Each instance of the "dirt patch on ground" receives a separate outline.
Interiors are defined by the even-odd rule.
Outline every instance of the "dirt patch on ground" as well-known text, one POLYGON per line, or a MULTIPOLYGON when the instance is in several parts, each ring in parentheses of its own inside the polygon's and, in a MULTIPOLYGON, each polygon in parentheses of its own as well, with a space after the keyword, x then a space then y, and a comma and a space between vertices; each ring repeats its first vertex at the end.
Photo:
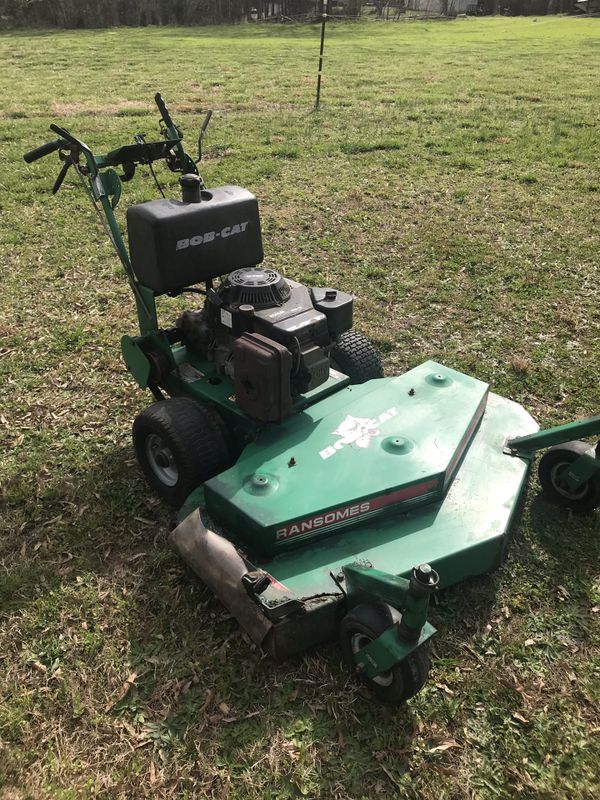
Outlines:
POLYGON ((50 103, 50 111, 54 114, 62 116, 76 116, 84 114, 97 113, 113 113, 116 111, 127 109, 142 112, 146 111, 146 106, 137 101, 127 100, 122 100, 115 102, 102 104, 92 105, 87 102, 54 102, 50 103))

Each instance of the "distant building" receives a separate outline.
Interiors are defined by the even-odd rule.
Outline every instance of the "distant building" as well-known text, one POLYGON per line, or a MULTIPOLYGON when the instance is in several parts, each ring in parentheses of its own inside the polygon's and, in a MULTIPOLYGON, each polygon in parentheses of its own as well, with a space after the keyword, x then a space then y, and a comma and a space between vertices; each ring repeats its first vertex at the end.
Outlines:
POLYGON ((414 11, 421 11, 428 14, 435 15, 451 16, 459 14, 466 14, 468 6, 472 5, 473 0, 436 0, 408 0, 407 6, 407 10, 414 11))

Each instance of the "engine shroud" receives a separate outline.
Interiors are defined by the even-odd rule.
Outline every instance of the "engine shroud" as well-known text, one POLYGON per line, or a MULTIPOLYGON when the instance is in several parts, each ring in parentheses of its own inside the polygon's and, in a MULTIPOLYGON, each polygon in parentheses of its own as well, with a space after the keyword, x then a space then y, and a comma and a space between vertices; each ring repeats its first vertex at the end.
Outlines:
POLYGON ((140 283, 158 295, 167 293, 175 295, 199 283, 205 283, 207 301, 203 310, 184 312, 177 322, 175 334, 182 343, 201 358, 215 363, 218 372, 233 378, 238 406, 252 418, 266 422, 281 421, 292 412, 294 398, 319 387, 328 380, 330 364, 329 353, 337 337, 352 326, 352 296, 332 289, 309 290, 301 284, 287 280, 274 270, 257 267, 263 258, 263 253, 258 204, 253 194, 238 186, 226 186, 194 193, 184 192, 185 201, 163 199, 131 206, 126 213, 132 269, 140 283), (212 285, 213 279, 228 274, 216 293, 212 285))
POLYGON ((183 343, 201 358, 215 361, 219 369, 234 380, 236 404, 250 417, 267 422, 280 422, 292 413, 294 398, 319 387, 329 379, 330 350, 339 334, 352 328, 352 295, 332 289, 308 289, 300 283, 286 279, 274 270, 254 266, 241 268, 230 273, 216 292, 209 293, 204 310, 186 312, 177 320, 183 343))

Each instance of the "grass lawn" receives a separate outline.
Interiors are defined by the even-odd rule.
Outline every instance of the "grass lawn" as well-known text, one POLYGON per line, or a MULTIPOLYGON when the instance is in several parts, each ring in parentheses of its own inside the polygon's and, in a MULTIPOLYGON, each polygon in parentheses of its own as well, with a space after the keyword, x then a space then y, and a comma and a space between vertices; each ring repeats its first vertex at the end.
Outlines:
MULTIPOLYGON (((391 375, 431 358, 490 382, 495 390, 522 403, 545 425, 599 412, 600 20, 548 17, 395 24, 338 24, 328 30, 322 110, 312 114, 319 34, 317 27, 285 26, 1 33, 0 232, 0 448, 0 800, 106 798, 415 798, 596 798, 600 755, 600 514, 582 520, 547 505, 533 476, 505 565, 494 574, 445 592, 430 616, 437 629, 430 682, 400 713, 378 706, 345 674, 335 643, 295 663, 278 666, 259 656, 228 615, 167 547, 171 514, 151 497, 139 474, 130 443, 130 421, 149 400, 138 392, 120 360, 119 336, 135 331, 132 299, 120 269, 73 174, 56 199, 49 192, 59 167, 56 156, 25 166, 21 153, 51 138, 49 122, 60 122, 101 152, 157 129, 152 96, 160 88, 191 144, 203 110, 214 109, 203 172, 208 184, 240 183, 260 198, 268 265, 310 284, 337 286, 356 293, 356 327, 373 338, 391 375)), ((142 176, 123 188, 126 202, 154 198, 152 180, 142 176)))

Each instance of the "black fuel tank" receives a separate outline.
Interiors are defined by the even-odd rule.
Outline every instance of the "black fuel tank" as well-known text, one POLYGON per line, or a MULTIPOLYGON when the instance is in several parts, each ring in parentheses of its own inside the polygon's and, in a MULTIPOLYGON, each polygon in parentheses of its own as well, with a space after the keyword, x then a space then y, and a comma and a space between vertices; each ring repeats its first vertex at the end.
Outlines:
POLYGON ((131 206, 127 211, 128 238, 133 271, 140 282, 160 294, 210 280, 240 267, 253 266, 264 259, 257 199, 249 191, 237 186, 224 186, 202 191, 200 203, 189 203, 178 200, 162 199, 131 206))

